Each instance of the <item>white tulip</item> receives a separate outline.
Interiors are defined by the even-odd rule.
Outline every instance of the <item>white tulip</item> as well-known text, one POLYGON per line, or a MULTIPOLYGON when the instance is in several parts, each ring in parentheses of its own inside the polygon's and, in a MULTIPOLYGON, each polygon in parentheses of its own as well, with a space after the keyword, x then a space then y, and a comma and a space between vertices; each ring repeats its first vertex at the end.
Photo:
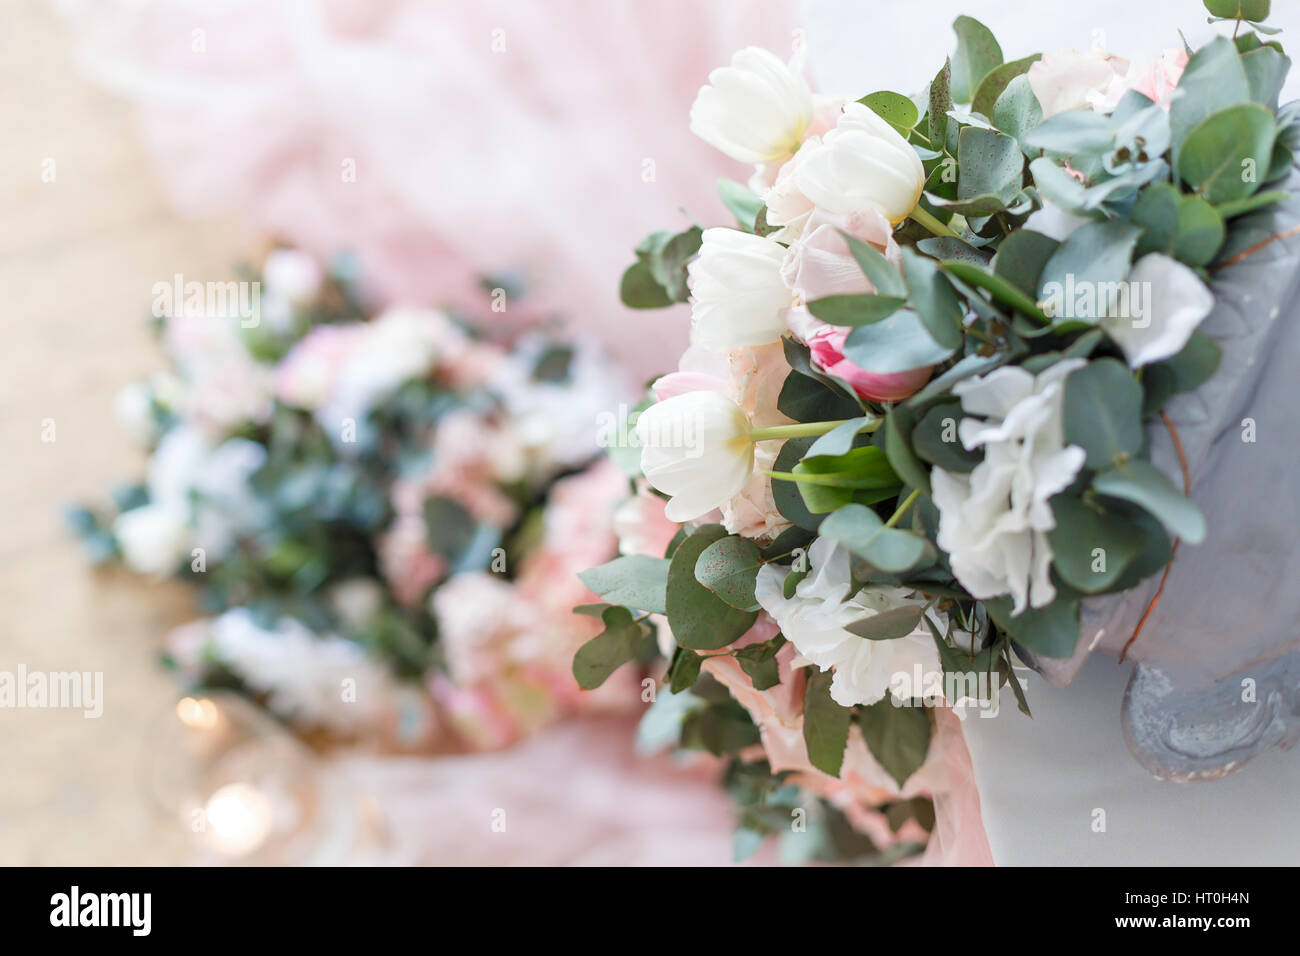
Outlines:
POLYGON ((802 157, 794 176, 795 187, 814 205, 833 215, 851 215, 869 206, 875 208, 895 226, 912 213, 922 193, 926 177, 920 158, 910 144, 888 123, 870 108, 860 103, 850 102, 845 105, 836 127, 822 138, 820 145, 809 144, 811 151, 802 157))
POLYGON ((174 505, 153 503, 126 511, 119 515, 114 524, 113 533, 121 549, 125 564, 137 573, 165 577, 175 572, 187 554, 189 542, 189 531, 185 513, 174 505))
POLYGON ((963 418, 957 432, 965 448, 985 447, 985 458, 969 475, 950 473, 936 466, 932 473, 933 500, 940 514, 937 544, 948 553, 954 576, 975 598, 988 599, 1010 593, 1014 600, 1013 614, 1048 605, 1057 595, 1049 577, 1053 554, 1046 533, 1056 527, 1049 499, 1070 485, 1085 462, 1084 450, 1064 444, 1063 397, 1065 376, 1087 363, 1081 359, 1066 359, 1035 376, 1019 367, 1004 367, 959 383, 953 387, 967 413, 988 418, 963 418))
POLYGON ((768 50, 748 46, 733 55, 730 65, 713 70, 709 76, 709 84, 700 89, 690 111, 690 128, 693 133, 737 161, 754 164, 770 163, 788 156, 797 148, 813 117, 813 99, 797 59, 787 65, 768 50))
POLYGON ((636 427, 638 439, 642 445, 641 468, 651 486, 672 497, 664 512, 669 520, 679 522, 693 520, 726 503, 743 489, 753 470, 754 448, 749 436, 751 425, 749 418, 739 406, 718 392, 703 390, 678 395, 652 405, 638 416, 636 427))
MULTIPOLYGON (((774 619, 802 657, 822 670, 833 669, 830 696, 842 706, 870 705, 886 697, 898 674, 910 677, 918 664, 923 674, 937 674, 941 670, 936 646, 926 622, 920 621, 912 633, 896 639, 876 641, 860 637, 847 630, 848 626, 888 610, 925 603, 907 596, 907 591, 892 587, 870 587, 855 591, 848 552, 832 539, 819 537, 810 547, 807 557, 812 571, 796 586, 793 598, 783 596, 787 570, 768 563, 760 569, 755 588, 756 599, 774 619)), ((947 622, 936 612, 929 613, 942 632, 947 622)))
POLYGON ((704 231, 699 256, 687 267, 692 298, 691 342, 721 353, 739 347, 753 347, 778 342, 787 328, 782 312, 793 304, 794 296, 782 277, 782 267, 786 254, 785 248, 773 240, 728 228, 711 228, 704 231))
POLYGON ((1152 252, 1136 262, 1129 275, 1130 302, 1142 302, 1142 308, 1126 310, 1137 314, 1123 315, 1103 315, 1098 323, 1120 347, 1133 368, 1172 357, 1182 350, 1197 327, 1212 310, 1215 303, 1214 295, 1193 270, 1169 256, 1152 252))

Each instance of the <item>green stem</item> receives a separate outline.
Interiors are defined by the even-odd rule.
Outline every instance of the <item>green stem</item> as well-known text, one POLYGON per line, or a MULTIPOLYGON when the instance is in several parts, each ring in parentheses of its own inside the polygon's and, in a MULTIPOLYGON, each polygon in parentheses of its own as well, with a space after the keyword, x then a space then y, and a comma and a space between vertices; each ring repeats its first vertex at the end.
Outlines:
POLYGON ((884 528, 891 528, 895 527, 905 514, 915 503, 919 498, 921 493, 919 489, 914 489, 907 497, 884 524, 884 528))
POLYGON ((946 224, 939 220, 918 204, 909 215, 910 218, 931 232, 934 236, 959 238, 961 237, 946 224))
MULTIPOLYGON (((753 442, 801 437, 820 436, 853 419, 774 426, 751 429, 748 436, 749 440, 753 442)), ((872 430, 871 422, 863 430, 872 430)))

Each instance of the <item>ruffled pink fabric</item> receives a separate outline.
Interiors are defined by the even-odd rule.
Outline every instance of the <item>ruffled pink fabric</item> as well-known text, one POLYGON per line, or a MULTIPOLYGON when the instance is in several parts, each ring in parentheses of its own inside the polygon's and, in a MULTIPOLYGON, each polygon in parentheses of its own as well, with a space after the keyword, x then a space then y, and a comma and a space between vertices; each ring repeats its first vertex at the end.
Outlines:
POLYGON ((919 862, 924 865, 953 866, 990 866, 994 863, 982 819, 979 796, 971 760, 961 728, 961 722, 949 709, 937 708, 935 734, 931 743, 933 759, 946 778, 942 790, 934 794, 936 823, 925 852, 919 862))
MULTIPOLYGON (((348 757, 340 765, 378 805, 393 839, 385 854, 377 862, 413 865, 467 865, 718 866, 731 864, 734 817, 728 798, 718 786, 716 769, 706 764, 684 769, 665 758, 638 757, 632 746, 633 726, 628 720, 578 720, 545 732, 509 750, 497 753, 430 758, 348 757), (496 811, 504 811, 505 832, 494 832, 492 825, 496 811)), ((772 852, 757 854, 749 863, 772 862, 772 852)))
MULTIPOLYGON (((688 132, 689 105, 710 71, 747 43, 789 55, 796 10, 781 0, 657 0, 549 0, 545 3, 487 0, 428 3, 415 0, 229 0, 218 5, 198 0, 69 0, 86 65, 111 88, 141 102, 145 139, 174 202, 188 214, 235 211, 256 231, 277 234, 321 255, 349 247, 358 254, 373 291, 384 301, 482 302, 477 277, 517 270, 533 292, 524 303, 530 314, 561 312, 576 329, 596 336, 643 379, 671 367, 686 341, 686 316, 630 314, 618 303, 617 285, 635 244, 652 230, 731 220, 713 191, 719 174, 745 181, 752 170, 728 159, 688 132)), ((500 321, 525 318, 512 303, 500 321)))

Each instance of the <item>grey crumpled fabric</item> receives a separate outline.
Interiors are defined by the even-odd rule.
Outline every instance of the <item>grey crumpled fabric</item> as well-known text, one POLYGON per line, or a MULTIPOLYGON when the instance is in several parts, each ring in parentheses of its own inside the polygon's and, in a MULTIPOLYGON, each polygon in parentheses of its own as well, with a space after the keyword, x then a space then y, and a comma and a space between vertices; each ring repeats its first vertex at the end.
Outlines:
MULTIPOLYGON (((1222 363, 1215 377, 1195 392, 1178 396, 1166 408, 1182 440, 1191 476, 1191 495, 1207 517, 1207 537, 1198 547, 1181 544, 1161 598, 1127 656, 1138 663, 1123 705, 1124 730, 1134 755, 1154 776, 1181 781, 1222 776, 1272 745, 1290 746, 1300 735, 1300 413, 1300 234, 1272 240, 1242 260, 1217 270, 1212 283, 1218 304, 1200 328, 1223 347, 1222 363), (1245 440, 1252 421, 1255 441, 1245 440)), ((1094 649, 1118 656, 1160 585, 1158 574, 1128 593, 1089 600, 1083 606, 1080 640, 1072 659, 1028 661, 1052 683, 1064 687, 1094 649)), ((1300 175, 1293 171, 1286 185, 1294 198, 1236 222, 1220 264, 1270 238, 1300 227, 1300 175)), ((1153 462, 1181 488, 1182 473, 1170 434, 1159 420, 1148 429, 1153 462)))

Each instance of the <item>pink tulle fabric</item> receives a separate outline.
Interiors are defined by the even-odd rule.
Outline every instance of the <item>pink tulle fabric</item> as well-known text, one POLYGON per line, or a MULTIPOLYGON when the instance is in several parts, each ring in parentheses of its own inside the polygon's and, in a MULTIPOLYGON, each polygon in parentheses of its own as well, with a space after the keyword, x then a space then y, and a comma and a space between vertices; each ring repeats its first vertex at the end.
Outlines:
POLYGON ((231 0, 218 4, 189 0, 65 0, 87 69, 110 88, 140 102, 143 133, 159 174, 180 210, 194 215, 234 211, 256 231, 276 234, 319 254, 354 249, 374 292, 383 300, 462 303, 480 296, 477 277, 517 271, 530 289, 528 312, 562 313, 574 329, 596 336, 641 379, 671 368, 685 344, 687 320, 658 313, 632 318, 618 301, 617 284, 637 242, 651 230, 728 220, 712 186, 719 174, 745 181, 750 173, 687 132, 689 107, 709 71, 745 44, 760 44, 788 57, 794 39, 794 5, 777 0, 549 0, 545 3, 481 0, 430 3, 411 0, 231 0))
MULTIPOLYGON (((539 734, 509 751, 432 759, 351 757, 340 764, 378 805, 392 836, 387 852, 378 862, 417 865, 465 865, 722 866, 732 862, 733 813, 711 767, 682 768, 665 758, 648 759, 633 752, 633 725, 627 720, 577 720, 539 734), (504 833, 492 830, 495 811, 504 811, 504 833)), ((771 862, 771 853, 759 853, 750 862, 771 862)))

